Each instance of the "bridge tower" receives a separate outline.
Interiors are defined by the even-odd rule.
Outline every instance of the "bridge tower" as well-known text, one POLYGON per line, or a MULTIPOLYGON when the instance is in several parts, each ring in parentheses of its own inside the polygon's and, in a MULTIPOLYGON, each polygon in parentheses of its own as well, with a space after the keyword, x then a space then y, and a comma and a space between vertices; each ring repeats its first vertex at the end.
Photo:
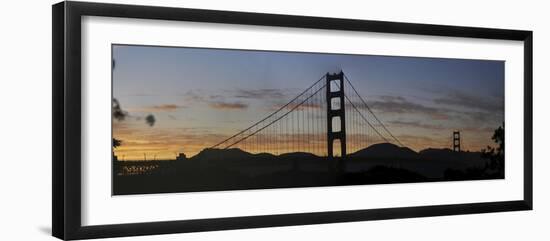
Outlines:
POLYGON ((328 157, 330 158, 334 157, 334 143, 336 139, 340 142, 340 153, 342 157, 346 157, 346 140, 345 115, 344 74, 341 70, 340 73, 326 74, 326 89, 327 111, 327 139, 328 157), (332 123, 336 123, 336 126, 332 123))
POLYGON ((460 152, 461 148, 460 147, 461 142, 460 137, 460 131, 453 131, 453 151, 458 152, 460 152))

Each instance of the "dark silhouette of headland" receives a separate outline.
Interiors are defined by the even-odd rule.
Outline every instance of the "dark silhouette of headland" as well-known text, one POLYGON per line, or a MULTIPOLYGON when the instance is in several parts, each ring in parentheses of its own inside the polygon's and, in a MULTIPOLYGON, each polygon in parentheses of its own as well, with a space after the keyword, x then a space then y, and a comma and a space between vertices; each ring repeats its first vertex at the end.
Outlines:
POLYGON ((114 195, 133 194, 184 192, 234 190, 278 188, 378 184, 446 181, 495 179, 504 177, 504 172, 491 167, 491 161, 484 152, 454 151, 450 149, 437 149, 431 148, 416 152, 406 147, 401 147, 388 143, 379 143, 349 154, 344 158, 339 157, 329 158, 303 152, 297 152, 275 155, 268 153, 253 154, 237 148, 225 149, 206 148, 190 159, 181 154, 176 160, 152 161, 114 161, 113 190, 114 195))

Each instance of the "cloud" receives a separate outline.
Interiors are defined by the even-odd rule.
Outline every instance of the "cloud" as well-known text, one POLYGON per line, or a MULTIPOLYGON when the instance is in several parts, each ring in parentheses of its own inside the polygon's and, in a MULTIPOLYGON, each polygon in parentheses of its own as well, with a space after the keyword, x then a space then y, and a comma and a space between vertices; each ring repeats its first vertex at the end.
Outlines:
POLYGON ((236 91, 238 92, 234 96, 238 98, 253 99, 278 99, 283 98, 286 96, 283 90, 277 89, 263 89, 251 90, 249 89, 245 90, 241 89, 236 91))
POLYGON ((291 103, 286 105, 281 103, 276 104, 270 107, 269 110, 277 110, 285 106, 285 108, 283 109, 290 110, 294 109, 297 110, 315 109, 319 109, 323 106, 321 104, 317 103, 313 103, 305 102, 298 106, 299 103, 291 103))
POLYGON ((467 128, 462 128, 459 130, 464 131, 480 133, 479 132, 493 133, 497 127, 465 127, 467 128))
POLYGON ((217 101, 213 101, 209 103, 209 106, 215 109, 224 109, 235 110, 244 109, 248 108, 248 105, 243 103, 237 102, 229 102, 217 101))
POLYGON ((374 101, 369 101, 369 106, 373 109, 383 112, 403 114, 404 113, 413 113, 424 114, 429 115, 432 119, 443 120, 449 119, 448 110, 432 107, 427 106, 417 103, 412 102, 408 100, 403 97, 397 96, 381 96, 380 100, 374 101))
POLYGON ((489 113, 485 112, 474 111, 471 111, 467 112, 458 112, 458 118, 462 119, 462 120, 478 122, 490 122, 488 121, 498 122, 498 121, 502 116, 489 113))
POLYGON ((498 112, 504 110, 504 100, 493 96, 477 96, 466 93, 459 91, 451 91, 443 97, 437 98, 432 101, 437 104, 465 107, 465 108, 474 109, 480 110, 488 112, 498 112))
POLYGON ((149 111, 150 110, 153 112, 158 112, 167 111, 169 112, 174 111, 181 108, 185 108, 185 106, 178 105, 174 104, 164 104, 162 105, 157 105, 149 107, 149 111))
POLYGON ((405 121, 397 120, 395 121, 389 121, 388 123, 392 124, 392 125, 408 127, 419 128, 435 130, 445 130, 450 129, 440 125, 436 125, 423 123, 419 121, 405 121))
POLYGON ((215 99, 215 96, 209 96, 206 94, 205 94, 203 90, 199 89, 194 89, 196 90, 188 90, 184 95, 185 100, 189 102, 204 102, 208 100, 209 98, 207 97, 213 97, 209 99, 215 99))
MULTIPOLYGON (((427 115, 433 120, 457 120, 466 121, 473 125, 479 125, 482 123, 499 123, 503 121, 504 109, 503 101, 498 101, 498 98, 492 97, 480 97, 458 92, 453 93, 441 98, 433 99, 433 103, 438 105, 432 106, 428 106, 414 102, 400 96, 381 96, 376 100, 368 103, 371 108, 378 111, 387 113, 408 114, 416 114, 427 115), (440 106, 443 104, 447 106, 440 106), (465 109, 458 107, 465 107, 465 109)), ((357 108, 364 108, 364 106, 356 104, 357 108)), ((417 123, 416 127, 421 127, 421 123, 417 123)), ((415 123, 399 123, 412 125, 415 123)))
POLYGON ((172 112, 178 110, 176 109, 186 108, 186 106, 173 104, 163 104, 161 105, 149 106, 143 107, 131 108, 127 109, 132 112, 150 112, 148 113, 155 112, 172 112))
POLYGON ((383 95, 385 96, 380 96, 380 100, 381 99, 385 101, 404 102, 406 102, 406 99, 404 97, 398 96, 393 96, 383 95))
POLYGON ((152 108, 156 110, 167 111, 173 111, 179 108, 182 108, 182 106, 180 106, 173 104, 165 104, 161 105, 153 106, 152 108))
POLYGON ((205 91, 199 90, 189 90, 185 95, 186 100, 190 102, 202 103, 206 103, 210 107, 215 109, 224 110, 240 110, 248 108, 248 104, 240 102, 225 101, 226 98, 224 96, 217 94, 207 94, 203 92, 205 91))
POLYGON ((491 133, 493 132, 495 128, 493 127, 482 126, 478 126, 454 127, 455 128, 446 127, 442 125, 438 125, 425 123, 418 121, 407 121, 397 120, 395 121, 391 121, 387 122, 389 123, 396 126, 414 128, 419 128, 431 130, 442 131, 449 131, 457 129, 461 131, 468 132, 481 133, 481 132, 485 133, 489 132, 491 133))

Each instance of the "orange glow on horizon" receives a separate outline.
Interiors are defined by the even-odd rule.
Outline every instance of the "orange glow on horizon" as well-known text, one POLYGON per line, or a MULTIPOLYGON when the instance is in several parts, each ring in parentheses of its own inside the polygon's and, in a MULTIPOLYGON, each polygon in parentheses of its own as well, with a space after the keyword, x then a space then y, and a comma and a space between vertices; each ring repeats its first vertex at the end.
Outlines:
MULTIPOLYGON (((174 160, 179 153, 183 153, 189 158, 194 156, 204 149, 210 148, 222 139, 226 136, 199 136, 188 139, 180 137, 175 134, 171 136, 161 135, 150 135, 143 137, 143 135, 133 135, 129 133, 117 134, 115 128, 115 138, 122 140, 122 145, 113 150, 120 161, 129 160, 168 160, 174 160)), ((294 137, 280 138, 272 138, 270 146, 259 148, 255 146, 252 140, 248 143, 244 142, 229 148, 237 148, 255 154, 265 152, 277 155, 294 152, 306 152, 321 156, 326 156, 326 138, 319 141, 298 141, 302 136, 297 133, 294 137)), ((409 148, 417 152, 427 148, 447 148, 451 149, 451 138, 444 138, 436 139, 425 137, 416 137, 408 135, 396 136, 409 148)), ((463 139, 462 147, 462 151, 479 151, 487 147, 487 139, 490 139, 492 133, 485 133, 482 138, 472 139, 463 139)), ((353 141, 362 139, 360 136, 348 135, 347 152, 349 154, 377 143, 383 143, 383 140, 371 138, 366 142, 363 140, 364 145, 353 141)), ((463 134, 464 138, 473 135, 467 135, 463 134)), ((336 155, 340 151, 335 151, 336 155)))

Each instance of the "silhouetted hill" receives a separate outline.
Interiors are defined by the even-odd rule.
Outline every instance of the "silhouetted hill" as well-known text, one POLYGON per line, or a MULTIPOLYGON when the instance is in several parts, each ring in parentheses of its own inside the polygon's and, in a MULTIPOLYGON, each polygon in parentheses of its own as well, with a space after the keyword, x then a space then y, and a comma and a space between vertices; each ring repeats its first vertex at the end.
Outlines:
POLYGON ((379 143, 350 154, 345 158, 329 158, 304 152, 298 152, 275 155, 268 153, 253 154, 237 148, 227 149, 207 148, 187 160, 146 162, 113 162, 115 171, 113 189, 114 194, 130 194, 193 191, 237 190, 250 189, 346 185, 423 182, 451 180, 472 180, 504 178, 486 170, 487 160, 482 159, 479 152, 454 152, 449 149, 425 149, 418 153, 406 147, 401 147, 388 143, 379 143))
POLYGON ((383 160, 387 159, 398 160, 417 160, 432 161, 463 162, 465 161, 474 163, 480 161, 484 161, 481 157, 481 152, 456 152, 448 148, 442 149, 430 148, 422 150, 418 153, 407 147, 402 147, 389 143, 381 143, 379 144, 375 144, 354 153, 349 154, 349 157, 354 158, 362 158, 371 160, 374 159, 379 159, 383 160))
POLYGON ((426 155, 442 155, 453 152, 451 149, 447 148, 440 149, 434 148, 426 148, 428 149, 424 149, 418 152, 421 154, 426 155))
MULTIPOLYGON (((235 160, 241 160, 252 159, 255 155, 237 148, 226 149, 206 148, 190 159, 192 161, 199 161, 222 160, 228 160, 226 161, 235 160)), ((262 154, 266 156, 268 155, 272 156, 271 154, 263 153, 262 154)))
POLYGON ((422 159, 428 160, 455 161, 463 161, 467 160, 472 161, 479 161, 483 160, 480 152, 456 152, 452 150, 447 148, 443 149, 428 148, 420 151, 419 153, 422 159))
POLYGON ((278 158, 285 159, 294 159, 292 160, 299 159, 305 159, 309 160, 317 158, 319 158, 319 156, 310 153, 304 152, 294 152, 292 153, 285 153, 278 156, 278 158))
POLYGON ((237 148, 223 149, 207 148, 200 152, 196 155, 189 159, 192 161, 227 161, 225 162, 237 161, 256 160, 254 161, 271 160, 312 160, 322 158, 318 156, 310 153, 305 152, 301 152, 285 153, 277 156, 269 153, 263 153, 253 154, 242 150, 237 148))
POLYGON ((419 154, 409 148, 405 147, 400 147, 396 145, 389 143, 381 143, 379 144, 375 144, 351 154, 349 155, 352 157, 359 157, 371 159, 377 158, 382 159, 415 159, 419 158, 419 154))
MULTIPOLYGON (((389 143, 378 143, 353 153, 349 154, 348 157, 353 159, 374 160, 386 160, 390 159, 396 161, 404 161, 408 160, 427 161, 455 162, 477 164, 486 162, 482 158, 480 152, 455 152, 447 148, 443 149, 430 148, 422 150, 418 153, 406 147, 402 147, 389 143)), ((316 160, 324 158, 311 153, 301 152, 285 153, 277 156, 269 153, 263 153, 253 154, 237 148, 224 149, 206 148, 189 160, 202 162, 217 161, 229 162, 236 161, 269 161, 310 160, 316 160)))

